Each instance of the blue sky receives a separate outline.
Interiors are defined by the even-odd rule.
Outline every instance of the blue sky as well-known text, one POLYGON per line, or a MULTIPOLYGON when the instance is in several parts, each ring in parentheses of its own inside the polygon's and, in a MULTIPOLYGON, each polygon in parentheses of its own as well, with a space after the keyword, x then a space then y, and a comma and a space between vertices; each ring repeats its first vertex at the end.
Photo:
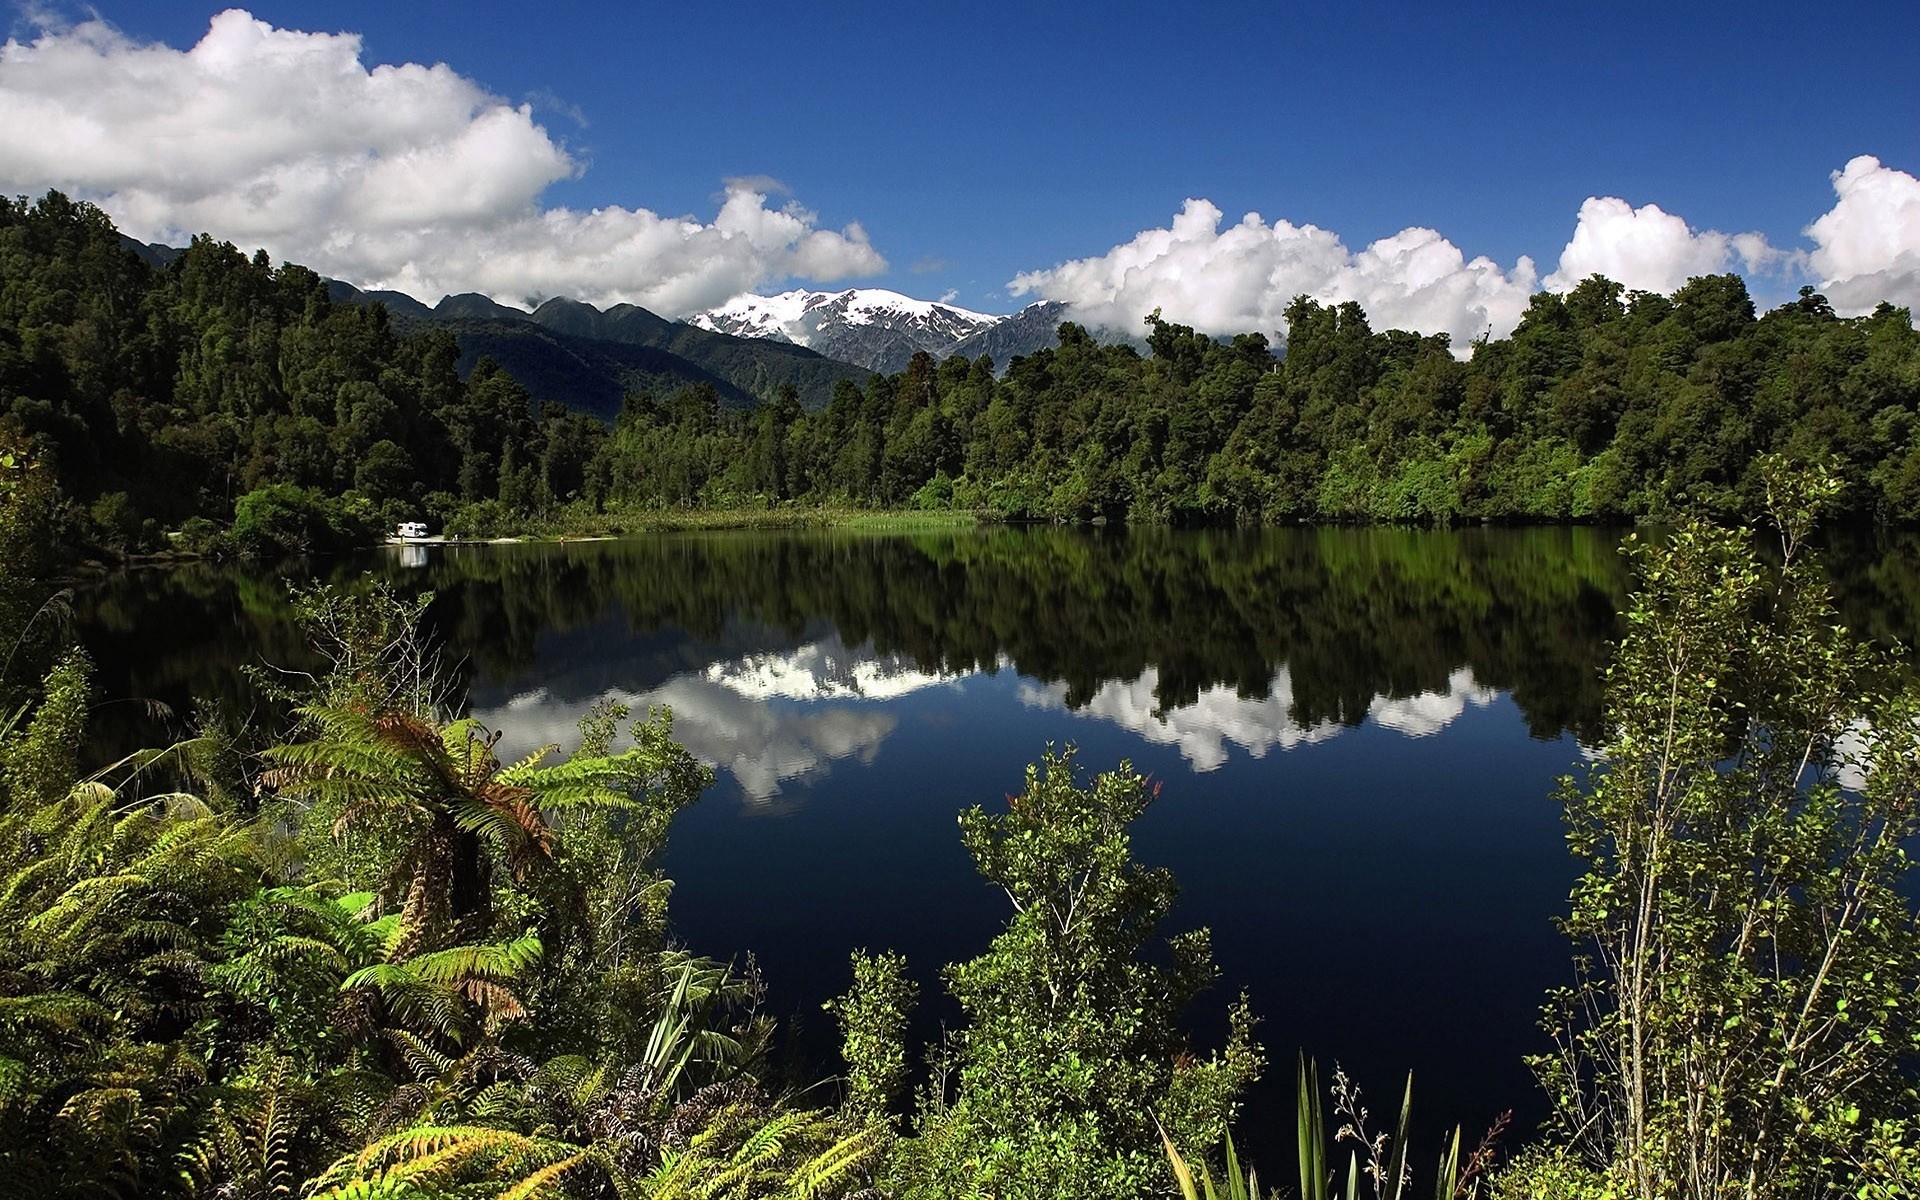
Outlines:
MULTIPOLYGON (((692 5, 552 3, 284 4, 261 0, 247 10, 278 30, 360 34, 360 64, 438 63, 509 105, 525 104, 569 166, 533 193, 539 210, 615 207, 712 223, 728 178, 777 179, 766 206, 801 205, 825 232, 857 222, 873 252, 765 262, 755 291, 813 282, 784 272, 798 261, 880 269, 823 281, 824 286, 877 285, 997 312, 1045 295, 1121 305, 1120 267, 1109 261, 1008 294, 1015 276, 1102 255, 1172 221, 1187 198, 1207 199, 1230 228, 1246 214, 1331 231, 1351 253, 1411 227, 1433 229, 1468 260, 1485 255, 1521 291, 1552 275, 1588 197, 1617 198, 1680 218, 1692 232, 1760 233, 1772 259, 1726 258, 1766 298, 1876 265, 1850 260, 1823 272, 1802 259, 1814 246, 1801 231, 1837 204, 1833 174, 1861 154, 1908 178, 1920 172, 1920 4, 1776 5, 1402 5, 692 5), (1533 277, 1513 271, 1523 254, 1537 266, 1533 277)), ((158 0, 98 6, 130 51, 157 44, 183 52, 205 37, 215 8, 158 0)), ((1920 210, 1893 205, 1873 239, 1920 253, 1920 210)), ((74 33, 40 11, 14 10, 17 44, 74 33)), ((126 173, 71 180, 68 189, 112 201, 130 190, 126 173)), ((19 169, 0 140, 0 182, 24 191, 49 172, 19 169)), ((1271 306, 1245 297, 1214 316, 1262 320, 1271 306)), ((40 86, 0 64, 0 118, 8 92, 40 86)), ((575 293, 606 299, 633 291, 584 279, 575 293)), ((123 206, 160 228, 163 199, 123 206)), ((694 302, 695 290, 648 294, 663 308, 694 302)), ((564 270, 529 282, 526 291, 564 290, 564 270)), ((1507 303, 1477 288, 1478 319, 1507 303)), ((220 210, 181 205, 181 220, 220 210)), ((1890 298, 1905 299, 1896 262, 1890 298)))

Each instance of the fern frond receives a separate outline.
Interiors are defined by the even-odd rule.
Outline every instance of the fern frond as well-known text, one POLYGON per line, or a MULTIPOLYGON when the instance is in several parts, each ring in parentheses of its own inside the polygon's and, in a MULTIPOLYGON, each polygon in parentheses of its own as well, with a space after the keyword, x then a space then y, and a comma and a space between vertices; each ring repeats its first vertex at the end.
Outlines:
POLYGON ((463 945, 417 955, 406 963, 406 967, 420 979, 430 983, 452 983, 472 979, 505 980, 518 976, 540 960, 543 949, 538 935, 529 933, 505 943, 463 945))
POLYGON ((781 1200, 813 1200, 827 1189, 841 1183, 879 1156, 889 1137, 884 1126, 872 1125, 845 1137, 793 1170, 781 1194, 781 1200))
POLYGON ((388 1030, 387 1034, 390 1041, 394 1044, 415 1080, 424 1082, 445 1077, 452 1071, 455 1060, 436 1050, 422 1038, 411 1032, 403 1030, 388 1030))
POLYGON ((500 1200, 530 1200, 534 1197, 544 1195, 556 1187, 560 1176, 592 1160, 588 1151, 582 1151, 569 1157, 540 1168, 500 1195, 500 1200))

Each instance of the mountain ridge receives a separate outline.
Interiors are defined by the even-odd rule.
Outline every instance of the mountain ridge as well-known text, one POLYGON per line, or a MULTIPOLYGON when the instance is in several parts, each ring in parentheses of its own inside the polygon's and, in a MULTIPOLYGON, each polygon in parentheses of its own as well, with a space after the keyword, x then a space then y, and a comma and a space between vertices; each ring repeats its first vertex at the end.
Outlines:
POLYGON ((938 301, 921 300, 887 289, 869 288, 829 292, 796 290, 770 295, 747 293, 685 319, 690 325, 764 339, 804 345, 887 375, 904 369, 915 353, 925 351, 939 360, 961 354, 971 358, 987 354, 1001 372, 1013 358, 1058 346, 1057 328, 1068 312, 1065 302, 1040 300, 1010 314, 983 314, 938 301))
POLYGON ((800 345, 885 375, 903 370, 914 354, 923 351, 945 358, 955 343, 1004 319, 935 301, 920 300, 888 289, 868 288, 831 292, 795 290, 768 296, 748 293, 685 319, 687 324, 712 331, 800 345))
POLYGON ((404 293, 362 290, 341 280, 328 280, 329 294, 338 302, 384 304, 401 329, 448 327, 459 342, 458 370, 464 376, 482 356, 494 359, 539 401, 555 401, 610 421, 619 411, 625 395, 642 390, 664 396, 690 383, 712 385, 726 408, 748 408, 775 395, 782 384, 792 384, 809 410, 824 407, 839 379, 864 382, 868 370, 795 345, 731 336, 672 321, 634 305, 622 304, 605 310, 564 298, 549 299, 531 313, 474 293, 450 295, 431 307, 404 293))
MULTIPOLYGON (((492 358, 539 401, 557 402, 611 421, 630 392, 647 391, 663 396, 690 384, 709 384, 728 408, 750 408, 792 383, 805 409, 823 409, 840 379, 863 384, 870 374, 896 374, 920 351, 937 358, 989 356, 998 374, 1016 357, 1058 345, 1057 328, 1068 307, 1059 301, 1039 301, 1011 314, 989 314, 881 288, 855 288, 832 292, 796 289, 766 297, 750 292, 682 320, 672 320, 628 302, 602 309, 572 298, 552 297, 529 312, 475 292, 448 294, 432 305, 399 290, 363 288, 328 277, 329 296, 337 302, 383 305, 403 332, 431 326, 451 329, 459 343, 458 373, 464 378, 482 357, 492 358)), ((119 235, 123 245, 156 269, 166 269, 184 251, 119 235)))

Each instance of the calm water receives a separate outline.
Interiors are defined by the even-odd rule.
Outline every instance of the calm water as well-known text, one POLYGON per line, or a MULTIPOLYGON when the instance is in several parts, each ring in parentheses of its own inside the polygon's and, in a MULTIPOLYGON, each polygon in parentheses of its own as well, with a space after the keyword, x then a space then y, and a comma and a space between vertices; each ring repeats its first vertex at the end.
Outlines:
MULTIPOLYGON (((845 988, 851 948, 903 950, 931 999, 941 964, 979 954, 1005 917, 1004 899, 978 879, 957 840, 956 812, 1001 801, 1048 744, 1074 743, 1090 769, 1127 760, 1164 783, 1159 803, 1135 829, 1136 855, 1174 870, 1185 891, 1168 930, 1210 925, 1223 980, 1192 1016, 1215 1041, 1232 994, 1250 993, 1273 1066, 1248 1115, 1256 1145, 1290 1129, 1294 1051, 1345 1064, 1385 1111, 1411 1068, 1421 1116, 1478 1127, 1508 1107, 1529 1123, 1542 1109, 1522 1056, 1545 1047, 1533 1021, 1544 990, 1568 978, 1568 947, 1551 926, 1574 875, 1550 792, 1558 776, 1580 769, 1599 722, 1598 676, 1627 584, 1614 533, 1585 529, 1417 531, 1332 529, 1252 534, 1001 530, 893 537, 854 533, 670 535, 608 543, 405 550, 321 568, 335 578, 373 573, 437 595, 430 617, 469 675, 473 710, 515 749, 571 739, 576 721, 601 699, 672 707, 677 737, 718 771, 718 784, 676 824, 667 857, 677 935, 709 955, 757 955, 801 1054, 825 1055, 833 1042, 820 1002, 845 988)), ((164 700, 187 713, 191 695, 250 705, 243 663, 302 664, 279 573, 197 568, 134 573, 83 594, 78 631, 100 661, 100 694, 164 700)), ((1907 635, 1920 587, 1911 544, 1839 546, 1831 557, 1851 624, 1879 635, 1907 635)), ((124 742, 157 738, 134 704, 102 708, 103 737, 124 742)), ((924 1033, 951 1012, 925 1003, 924 1033)))

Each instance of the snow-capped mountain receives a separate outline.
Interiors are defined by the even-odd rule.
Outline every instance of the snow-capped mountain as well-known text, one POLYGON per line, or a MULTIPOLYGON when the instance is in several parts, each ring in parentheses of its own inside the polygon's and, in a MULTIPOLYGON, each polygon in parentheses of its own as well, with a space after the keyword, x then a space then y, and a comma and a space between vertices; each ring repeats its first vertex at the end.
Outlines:
POLYGON ((791 342, 830 357, 886 374, 903 370, 914 353, 923 350, 944 358, 958 342, 994 326, 1004 318, 931 301, 919 300, 885 289, 851 289, 839 292, 791 291, 772 296, 742 295, 718 307, 687 318, 687 324, 721 333, 791 342))

